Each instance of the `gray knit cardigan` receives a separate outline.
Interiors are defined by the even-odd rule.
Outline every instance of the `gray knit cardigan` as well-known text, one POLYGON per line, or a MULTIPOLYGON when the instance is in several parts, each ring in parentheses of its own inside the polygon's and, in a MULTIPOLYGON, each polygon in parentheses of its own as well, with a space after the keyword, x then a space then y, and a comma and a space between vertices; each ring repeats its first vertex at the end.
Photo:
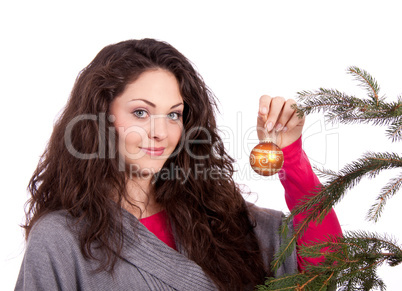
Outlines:
MULTIPOLYGON (((196 263, 187 258, 178 244, 178 251, 171 248, 161 241, 135 218, 129 213, 123 210, 124 244, 121 256, 117 263, 113 274, 106 271, 94 272, 99 263, 93 260, 85 259, 81 253, 79 241, 75 231, 71 226, 73 219, 66 211, 57 211, 44 216, 35 224, 30 233, 15 290, 108 290, 181 290, 186 291, 197 290, 216 290, 216 286, 196 263)), ((263 255, 264 262, 268 267, 281 243, 281 238, 278 234, 278 230, 282 222, 283 213, 250 205, 250 212, 257 222, 255 230, 263 255)), ((295 249, 292 254, 281 267, 275 276, 297 272, 297 259, 295 249)))

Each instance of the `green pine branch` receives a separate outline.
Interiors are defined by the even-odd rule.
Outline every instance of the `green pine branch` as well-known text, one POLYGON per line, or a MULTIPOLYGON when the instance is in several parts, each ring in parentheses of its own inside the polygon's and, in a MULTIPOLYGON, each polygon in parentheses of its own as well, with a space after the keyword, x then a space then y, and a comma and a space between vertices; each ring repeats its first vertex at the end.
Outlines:
POLYGON ((354 76, 356 80, 360 82, 362 87, 366 89, 368 91, 368 95, 372 100, 374 102, 379 106, 379 95, 380 88, 376 80, 366 71, 354 66, 347 68, 348 73, 354 76))
POLYGON ((333 281, 334 277, 334 271, 328 274, 324 273, 318 273, 312 276, 311 273, 303 272, 302 273, 275 278, 269 277, 266 281, 264 285, 256 286, 256 290, 261 291, 269 290, 271 291, 298 290, 325 291, 334 290, 334 285, 333 281))
POLYGON ((377 276, 377 268, 385 263, 392 267, 402 263, 402 248, 396 244, 395 240, 385 235, 381 236, 377 234, 360 231, 361 232, 348 232, 336 242, 331 241, 313 244, 310 246, 301 248, 300 253, 302 256, 313 257, 319 257, 323 255, 326 259, 326 263, 319 265, 307 267, 306 272, 312 276, 316 274, 328 275, 328 272, 335 272, 338 286, 348 286, 350 290, 366 290, 370 290, 373 288, 385 289, 385 285, 381 279, 377 276), (327 248, 323 254, 322 248, 327 248))
POLYGON ((402 99, 400 96, 396 102, 385 102, 383 97, 379 97, 379 87, 376 80, 365 71, 355 67, 350 67, 347 71, 355 77, 368 92, 368 98, 360 98, 343 93, 335 89, 330 89, 320 88, 315 91, 304 91, 298 92, 299 98, 304 104, 295 107, 299 115, 314 113, 325 112, 326 120, 333 123, 338 122, 346 124, 361 123, 370 123, 374 125, 388 125, 387 135, 393 142, 402 140, 402 99))
POLYGON ((257 286, 257 290, 329 290, 337 285, 339 287, 343 286, 347 290, 370 290, 374 288, 385 290, 385 284, 377 274, 377 268, 383 264, 387 264, 392 267, 402 263, 402 248, 398 246, 395 240, 385 235, 383 236, 373 233, 361 232, 346 232, 342 238, 330 238, 324 242, 315 242, 307 246, 300 247, 299 254, 303 257, 325 257, 324 263, 313 265, 308 265, 302 273, 290 275, 286 275, 278 278, 267 278, 265 285, 257 286))
POLYGON ((388 199, 395 195, 398 191, 402 185, 402 174, 399 175, 399 176, 390 180, 387 185, 386 185, 382 188, 380 193, 376 200, 377 202, 370 207, 367 217, 367 219, 376 222, 378 221, 388 199))
MULTIPOLYGON (((347 192, 359 183, 363 177, 374 178, 382 171, 395 168, 402 168, 402 157, 395 153, 377 153, 367 152, 358 160, 348 164, 336 174, 331 171, 328 181, 315 190, 312 194, 301 201, 299 205, 292 212, 288 219, 292 219, 296 215, 308 210, 309 214, 306 219, 310 222, 314 220, 320 222, 337 202, 341 200, 347 192)), ((397 181, 392 180, 387 188, 384 189, 383 194, 380 199, 383 204, 398 191, 401 185, 400 179, 395 180, 397 181), (389 192, 386 191, 389 187, 389 192)))

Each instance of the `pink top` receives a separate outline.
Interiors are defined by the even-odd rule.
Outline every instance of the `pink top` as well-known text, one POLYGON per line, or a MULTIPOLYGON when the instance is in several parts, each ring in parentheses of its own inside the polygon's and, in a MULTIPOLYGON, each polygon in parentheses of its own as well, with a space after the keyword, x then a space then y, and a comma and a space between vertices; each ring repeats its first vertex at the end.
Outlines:
MULTIPOLYGON (((302 149, 301 137, 292 144, 282 149, 284 156, 284 164, 280 174, 282 184, 285 190, 285 197, 288 208, 291 210, 295 207, 300 199, 309 194, 312 189, 320 183, 317 177, 312 170, 310 163, 305 153, 302 149)), ((310 241, 325 240, 328 235, 337 236, 341 236, 342 232, 341 228, 334 210, 332 210, 325 218, 321 224, 310 223, 309 227, 301 238, 298 238, 297 245, 307 245, 310 241)), ((166 211, 162 211, 158 213, 139 220, 143 224, 161 240, 174 249, 176 248, 170 224, 168 222, 166 211)), ((323 258, 303 258, 298 255, 298 267, 302 270, 307 263, 318 264, 323 258)), ((302 221, 305 214, 301 213, 294 218, 295 225, 302 221)))
POLYGON ((170 247, 176 250, 176 246, 174 238, 172 234, 172 230, 170 225, 168 222, 168 218, 166 212, 163 210, 151 216, 144 218, 140 219, 141 223, 148 228, 148 230, 155 234, 159 239, 165 243, 170 247))

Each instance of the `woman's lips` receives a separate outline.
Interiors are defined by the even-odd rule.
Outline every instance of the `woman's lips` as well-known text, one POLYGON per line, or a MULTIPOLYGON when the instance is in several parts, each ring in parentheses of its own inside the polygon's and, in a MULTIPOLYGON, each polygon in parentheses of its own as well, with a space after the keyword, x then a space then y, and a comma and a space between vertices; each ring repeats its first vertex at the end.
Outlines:
POLYGON ((148 154, 152 156, 159 156, 163 154, 165 148, 161 147, 159 148, 141 148, 141 150, 142 150, 148 154))

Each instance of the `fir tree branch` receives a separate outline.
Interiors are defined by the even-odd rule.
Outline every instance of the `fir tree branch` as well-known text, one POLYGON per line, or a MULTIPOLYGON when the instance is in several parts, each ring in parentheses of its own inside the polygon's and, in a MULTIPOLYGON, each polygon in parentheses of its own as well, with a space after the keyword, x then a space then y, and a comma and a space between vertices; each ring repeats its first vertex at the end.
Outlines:
POLYGON ((316 112, 325 112, 325 116, 326 120, 333 123, 340 122, 345 124, 362 123, 371 123, 374 125, 389 125, 387 132, 388 137, 394 141, 398 141, 402 139, 402 98, 398 97, 398 102, 385 102, 383 98, 379 98, 379 87, 376 80, 365 71, 355 67, 349 67, 348 72, 356 77, 367 90, 370 99, 364 99, 351 96, 334 89, 328 89, 320 88, 315 91, 304 91, 298 92, 298 98, 301 104, 294 106, 299 116, 316 112))
POLYGON ((393 239, 385 235, 381 236, 377 234, 361 231, 354 231, 346 232, 342 238, 330 239, 320 242, 322 241, 311 242, 310 246, 301 246, 299 254, 305 257, 317 257, 324 256, 334 262, 338 263, 333 266, 327 264, 316 266, 313 265, 308 267, 308 270, 336 270, 342 263, 353 264, 358 263, 364 265, 363 269, 367 268, 367 264, 359 258, 363 256, 368 258, 381 260, 385 258, 391 266, 402 263, 402 250, 393 239), (323 248, 327 248, 325 252, 322 252, 323 248))
POLYGON ((314 257, 325 256, 325 263, 314 265, 308 265, 304 272, 290 276, 286 276, 274 279, 269 277, 265 286, 260 286, 259 290, 325 290, 332 282, 336 282, 338 286, 343 286, 351 290, 370 290, 375 287, 385 290, 385 283, 376 275, 376 268, 386 262, 391 266, 395 266, 402 263, 402 248, 396 244, 394 240, 385 235, 381 236, 377 234, 359 231, 361 232, 346 232, 343 238, 336 238, 336 241, 331 238, 322 242, 314 242, 307 246, 301 246, 299 254, 303 256, 314 257), (323 252, 323 248, 327 249, 323 252))
POLYGON ((316 167, 318 166, 313 165, 313 170, 314 170, 318 177, 324 178, 328 178, 329 176, 338 178, 339 177, 336 172, 333 171, 329 169, 321 168, 316 167))
POLYGON ((363 157, 354 162, 346 165, 338 174, 331 177, 328 182, 313 191, 313 195, 309 196, 302 200, 298 206, 292 211, 288 219, 292 219, 296 215, 308 210, 309 214, 306 218, 308 222, 315 220, 319 223, 337 202, 343 198, 347 191, 357 185, 364 176, 368 176, 370 178, 374 178, 383 170, 402 167, 402 157, 401 157, 394 153, 375 153, 367 152, 363 157))
MULTIPOLYGON (((326 112, 325 117, 327 121, 332 123, 339 122, 344 124, 363 123, 372 123, 375 125, 383 125, 394 124, 402 121, 402 101, 388 103, 381 101, 378 106, 371 104, 371 101, 361 100, 355 97, 348 96, 344 101, 336 100, 323 97, 326 93, 322 95, 322 92, 308 93, 317 97, 314 99, 311 98, 307 100, 303 99, 306 95, 301 94, 308 94, 305 92, 300 93, 298 99, 303 103, 294 106, 299 116, 312 113, 326 112)), ((328 91, 328 89, 321 89, 320 90, 328 91)))
POLYGON ((337 90, 320 88, 316 92, 306 91, 298 92, 299 98, 301 100, 304 102, 303 106, 294 106, 300 118, 303 114, 316 113, 328 111, 339 112, 343 112, 347 110, 359 108, 365 105, 363 101, 353 96, 350 96, 337 90))
POLYGON ((265 285, 260 285, 256 286, 257 290, 261 290, 261 291, 265 290, 269 290, 273 291, 274 290, 278 291, 285 290, 295 290, 296 287, 297 289, 297 284, 291 284, 296 280, 300 280, 300 274, 295 274, 291 275, 287 275, 277 278, 267 278, 265 285))
POLYGON ((392 124, 391 125, 386 132, 387 132, 388 137, 394 142, 397 141, 401 141, 402 139, 402 119, 397 121, 396 121, 392 124))
POLYGON ((325 280, 323 285, 322 288, 319 289, 319 291, 324 290, 323 288, 329 285, 331 281, 331 280, 333 277, 335 273, 336 272, 332 272, 329 277, 325 280))
POLYGON ((399 189, 402 185, 402 175, 401 175, 396 178, 390 180, 388 184, 382 188, 380 195, 376 198, 377 203, 373 205, 372 206, 369 211, 367 216, 368 220, 374 221, 377 222, 383 210, 388 199, 395 195, 398 191, 399 189))
POLYGON ((378 96, 380 88, 376 80, 366 71, 359 68, 355 66, 352 66, 347 69, 348 73, 349 73, 355 76, 355 79, 359 81, 364 88, 368 91, 368 94, 376 104, 378 107, 379 105, 379 96, 378 96))
POLYGON ((318 278, 319 275, 316 275, 310 279, 298 288, 300 289, 298 290, 304 290, 304 288, 305 288, 313 281, 318 278))
POLYGON ((264 290, 278 291, 283 290, 310 290, 314 291, 319 290, 327 290, 328 285, 332 283, 333 278, 334 274, 330 272, 326 273, 318 273, 311 275, 305 272, 292 275, 286 275, 282 277, 278 278, 267 278, 265 285, 261 286, 257 286, 257 290, 263 291, 264 290))

